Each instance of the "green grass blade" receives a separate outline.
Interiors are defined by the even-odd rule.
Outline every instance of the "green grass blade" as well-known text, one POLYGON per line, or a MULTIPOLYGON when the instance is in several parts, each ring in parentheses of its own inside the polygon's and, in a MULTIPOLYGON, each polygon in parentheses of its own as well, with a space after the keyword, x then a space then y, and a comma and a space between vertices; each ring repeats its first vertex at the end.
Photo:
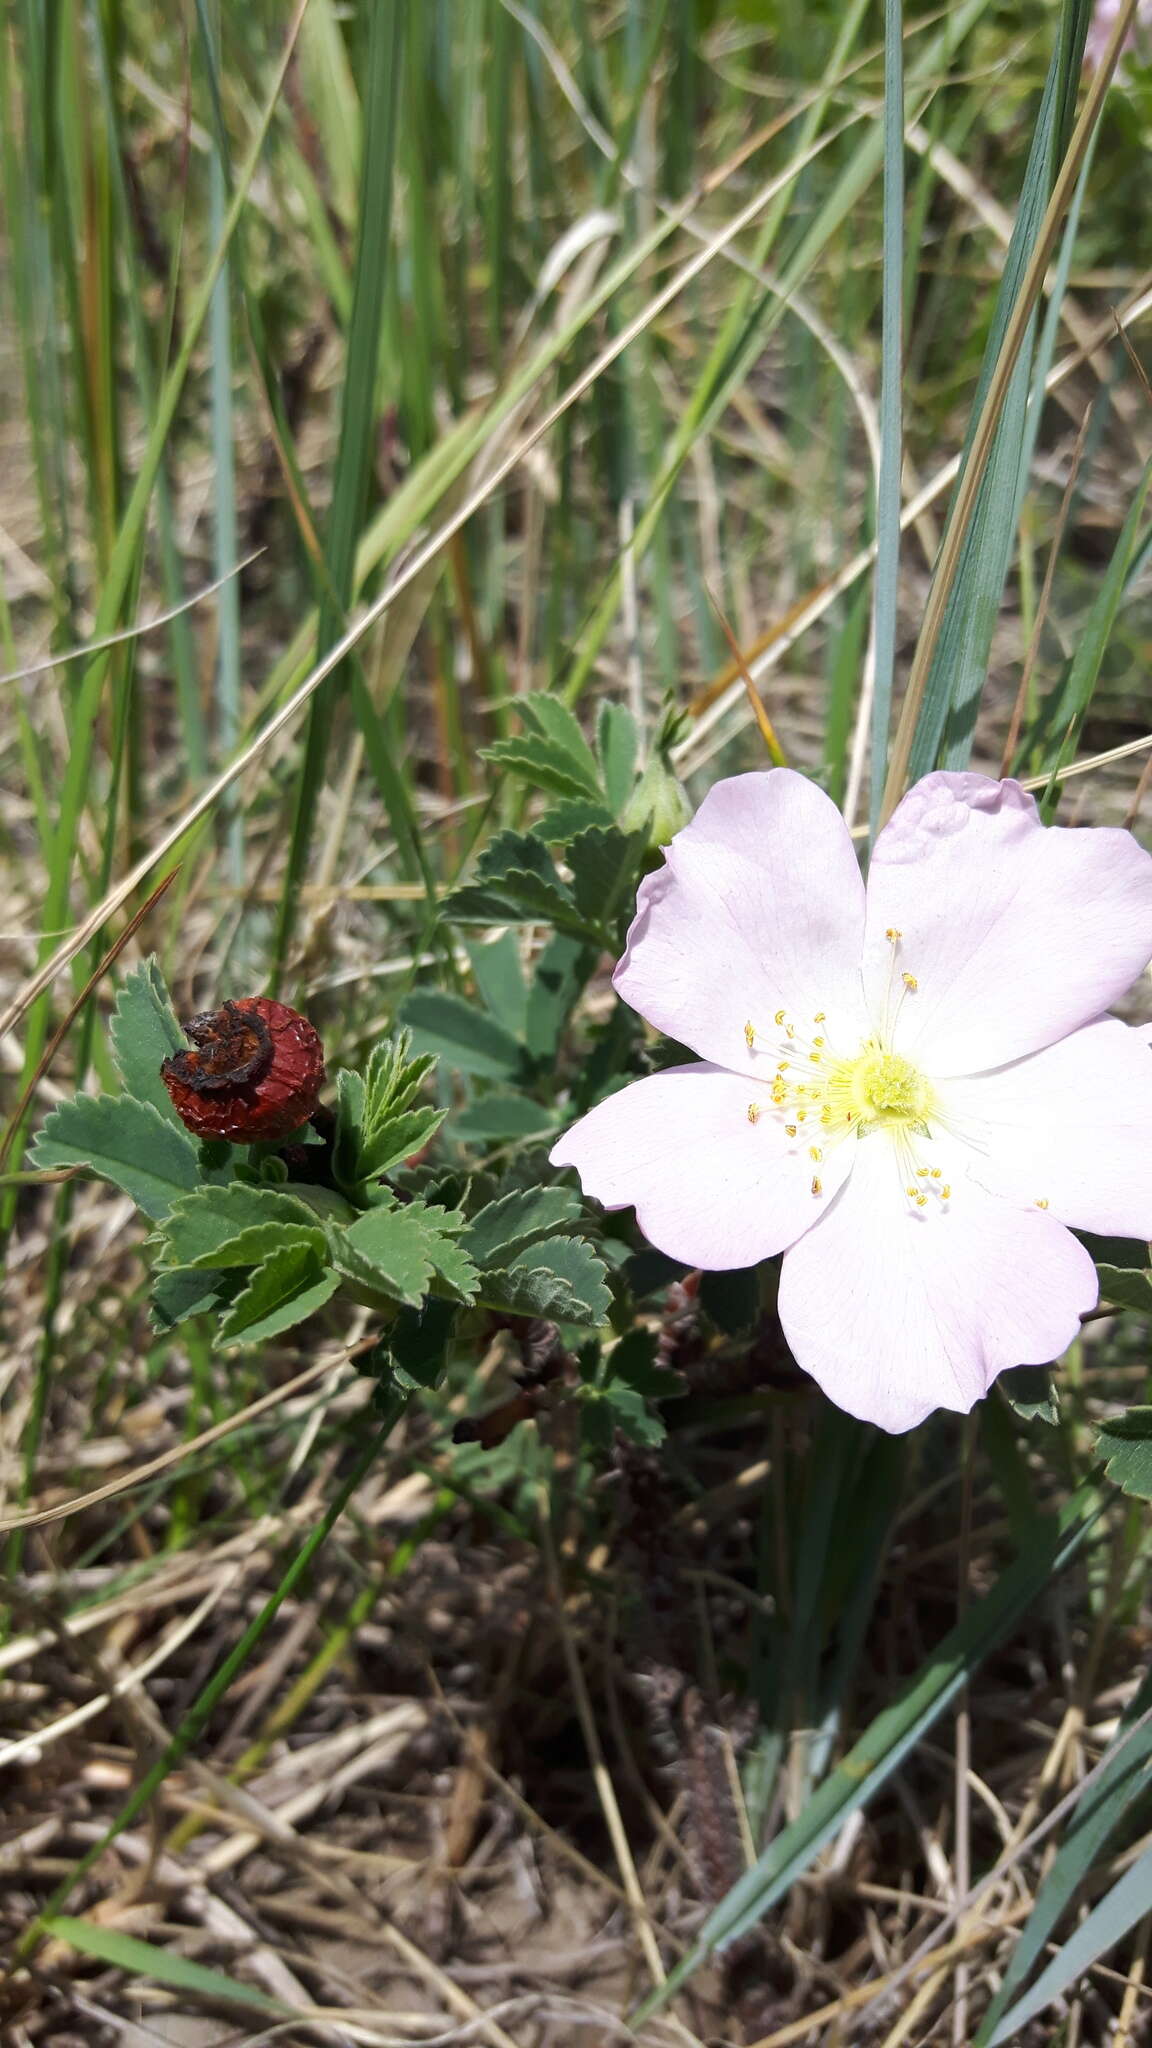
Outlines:
MULTIPOLYGON (((110 555, 93 624, 92 638, 105 638, 113 632, 138 572, 147 516, 167 442, 221 268, 257 168, 280 95, 306 0, 299 1, 226 218, 224 234, 215 246, 199 286, 187 310, 181 346, 160 391, 137 475, 110 555)), ((71 746, 59 796, 57 826, 49 856, 49 871, 42 916, 44 929, 51 934, 68 924, 70 887, 82 813, 88 801, 95 735, 110 659, 103 654, 86 668, 73 706, 70 728, 71 746)), ((47 1035, 47 1006, 38 998, 28 1016, 22 1081, 26 1084, 37 1064, 47 1035)), ((44 940, 42 954, 50 950, 50 940, 44 940)))
MULTIPOLYGON (((370 13, 366 68, 358 235, 340 424, 326 552, 331 595, 320 604, 315 657, 322 661, 343 630, 354 587, 356 552, 364 517, 372 461, 386 276, 390 259, 393 176, 405 18, 403 0, 380 0, 370 13)), ((337 667, 315 693, 310 712, 276 941, 275 972, 281 971, 293 931, 338 700, 344 689, 344 672, 337 667)), ((402 784, 394 777, 384 792, 386 801, 397 802, 402 784)), ((375 723, 370 704, 363 721, 375 723)), ((400 815, 408 825, 407 804, 400 815)))
POLYGON ((996 2048, 1012 2039, 1024 2026, 1054 2000, 1060 1997, 1152 1909, 1152 1846, 1135 1862, 1090 1912, 1055 1955, 1032 1988, 1003 2019, 988 2040, 988 2048, 996 2048))
POLYGON ((1076 1810, 1037 1893, 1033 1909, 1022 1930, 1002 1982, 991 2003, 974 2042, 974 2048, 992 2048, 993 2039, 1009 2038, 996 2032, 998 2023, 1044 1950, 1054 1928, 1107 1842, 1138 1802, 1147 1795, 1152 1754, 1152 1676, 1148 1674, 1128 1708, 1113 1742, 1076 1810))
POLYGON ((293 2018, 293 2009, 256 1988, 183 1956, 177 1952, 86 1919, 55 1915, 44 1923, 44 1933, 68 1943, 77 1952, 135 1976, 211 2001, 228 2001, 276 2018, 293 2018))
POLYGON ((880 414, 881 454, 877 492, 877 551, 874 586, 873 641, 873 683, 870 816, 873 835, 877 829, 885 779, 895 656, 901 535, 904 246, 904 105, 902 0, 885 0, 885 35, 882 327, 880 414))
POLYGON ((973 1605, 898 1700, 875 1719, 834 1772, 820 1785, 797 1820, 783 1831, 708 1917, 692 1950, 675 1968, 664 1985, 632 2017, 635 2027, 664 2005, 710 1956, 753 1927, 811 1864, 821 1847, 839 1830, 851 1813, 866 1805, 957 1696, 981 1662, 1078 1551, 1100 1509, 1099 1489, 1085 1484, 1006 1571, 989 1594, 973 1605))
POLYGON ((1070 202, 1103 102, 1105 85, 1095 77, 1067 153, 1062 153, 1069 101, 1069 73, 1077 69, 1087 25, 1087 0, 1064 0, 1063 31, 1051 63, 982 374, 964 463, 936 567, 891 757, 883 809, 885 818, 895 808, 909 773, 920 774, 935 761, 951 703, 957 701, 975 664, 986 666, 987 650, 980 654, 985 630, 990 641, 992 591, 1001 589, 1015 524, 1026 392, 1021 366, 1033 328, 1035 308, 1064 213, 1070 202), (1076 42, 1067 30, 1070 20, 1075 24, 1076 42))

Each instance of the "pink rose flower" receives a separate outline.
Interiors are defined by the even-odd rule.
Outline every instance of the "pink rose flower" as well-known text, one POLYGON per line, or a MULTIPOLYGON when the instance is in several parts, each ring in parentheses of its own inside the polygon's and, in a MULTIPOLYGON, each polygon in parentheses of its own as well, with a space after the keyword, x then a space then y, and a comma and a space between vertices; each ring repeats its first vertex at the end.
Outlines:
POLYGON ((1152 1234, 1152 1061, 1147 1032, 1103 1015, 1152 957, 1152 858, 1122 829, 1046 829, 1018 782, 935 772, 910 791, 876 842, 866 890, 846 826, 831 800, 801 774, 781 769, 721 781, 667 849, 665 868, 644 880, 614 987, 649 1022, 700 1056, 612 1094, 564 1134, 550 1155, 609 1209, 634 1206, 645 1237, 672 1257, 706 1269, 742 1268, 783 1251, 778 1312, 795 1358, 844 1410, 898 1433, 938 1408, 967 1412, 1003 1369, 1057 1358, 1098 1298, 1094 1263, 1068 1227, 1146 1239, 1152 1234))

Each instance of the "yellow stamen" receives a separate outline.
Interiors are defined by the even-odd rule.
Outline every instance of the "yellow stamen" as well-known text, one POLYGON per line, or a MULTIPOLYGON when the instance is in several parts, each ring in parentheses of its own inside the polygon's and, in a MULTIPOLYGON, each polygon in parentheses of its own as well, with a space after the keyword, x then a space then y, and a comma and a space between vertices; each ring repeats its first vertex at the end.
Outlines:
POLYGON ((822 1183, 819 1177, 814 1176, 811 1183, 811 1191, 814 1197, 822 1194, 822 1183))
POLYGON ((747 1108, 747 1116, 749 1123, 755 1125, 758 1121, 761 1115, 761 1104, 752 1101, 747 1108))

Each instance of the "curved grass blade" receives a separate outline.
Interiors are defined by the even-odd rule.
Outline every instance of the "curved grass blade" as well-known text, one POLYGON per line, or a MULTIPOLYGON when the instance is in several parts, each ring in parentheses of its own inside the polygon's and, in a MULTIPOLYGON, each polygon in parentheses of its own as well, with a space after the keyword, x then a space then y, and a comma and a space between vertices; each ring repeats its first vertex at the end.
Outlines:
MULTIPOLYGON (((1076 1809, 1054 1859, 1038 1891, 1032 1911, 1020 1935, 1004 1978, 984 2017, 972 2048, 992 2048, 992 2042, 1010 2038, 997 2025, 1041 1954, 1055 1926, 1110 1837, 1148 1790, 1152 1765, 1152 1672, 1148 1673, 1125 1714, 1109 1754, 1076 1809)), ((1014 2007, 1013 2031, 1038 2009, 1029 1996, 1014 2007)), ((1066 1952, 1062 1949, 1051 1969, 1066 1952)))
POLYGON ((273 2017, 294 2018, 293 2008, 249 1985, 168 1949, 83 1918, 55 1916, 44 1922, 44 1932, 63 1941, 82 1954, 130 1974, 208 2000, 233 2002, 273 2017))
POLYGON ((971 1607, 897 1701, 878 1716, 833 1773, 818 1788, 797 1820, 784 1830, 709 1915, 692 1950, 633 2015, 630 2023, 637 2027, 666 2003, 707 1959, 755 1925, 813 1861, 819 1850, 857 1809, 865 1806, 954 1700, 976 1668, 1078 1551, 1101 1509, 1099 1487, 1087 1482, 1073 1495, 1058 1517, 1051 1518, 985 1597, 971 1607))
MULTIPOLYGON (((326 553, 331 592, 321 603, 316 636, 316 660, 322 660, 343 632, 354 586, 356 556, 366 505, 374 445, 374 428, 387 269, 390 261, 393 176, 406 9, 395 0, 380 0, 370 12, 366 67, 358 233, 345 374, 326 553)), ((338 703, 346 677, 338 666, 316 691, 311 704, 276 941, 275 971, 282 969, 291 937, 338 703)), ((373 758, 385 771, 384 793, 401 846, 411 848, 416 840, 404 781, 374 747, 373 758)), ((366 691, 356 691, 356 704, 367 738, 375 739, 375 713, 366 691)))
POLYGON ((1102 1956, 1112 1949, 1152 1907, 1152 1846, 1123 1875, 1062 1946, 1032 1988, 1007 2015, 988 2039, 987 2048, 999 2048, 1055 1999, 1061 1996, 1102 1956))

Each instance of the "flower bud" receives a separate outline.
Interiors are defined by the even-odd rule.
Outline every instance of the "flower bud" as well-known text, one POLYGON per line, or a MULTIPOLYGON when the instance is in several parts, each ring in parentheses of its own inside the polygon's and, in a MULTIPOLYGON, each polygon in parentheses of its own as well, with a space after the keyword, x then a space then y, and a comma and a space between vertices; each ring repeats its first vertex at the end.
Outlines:
POLYGON ((219 1009, 196 1016, 184 1028, 192 1047, 169 1055, 161 1065, 161 1076, 182 1122, 198 1137, 245 1144, 283 1140, 311 1117, 325 1079, 323 1048, 317 1032, 306 1018, 277 1000, 257 997, 225 1002, 219 1009))
POLYGON ((646 767, 620 818, 621 829, 627 833, 644 830, 651 849, 663 847, 688 823, 693 813, 687 793, 672 770, 662 749, 654 748, 646 767))

